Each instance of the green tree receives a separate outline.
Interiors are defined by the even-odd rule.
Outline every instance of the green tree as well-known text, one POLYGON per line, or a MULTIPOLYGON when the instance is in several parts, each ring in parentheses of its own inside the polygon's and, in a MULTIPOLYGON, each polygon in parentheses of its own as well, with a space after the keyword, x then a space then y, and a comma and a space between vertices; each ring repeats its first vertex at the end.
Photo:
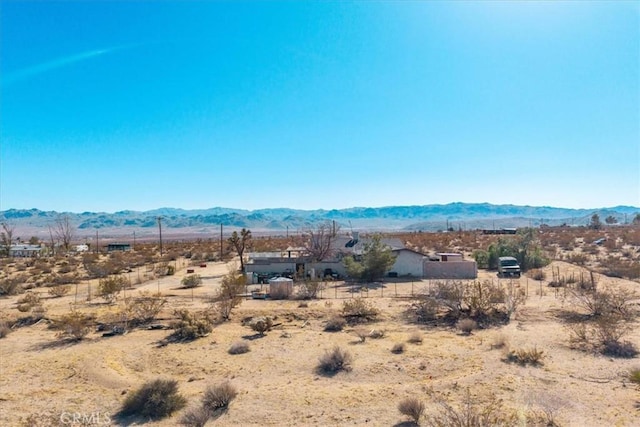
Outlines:
POLYGON ((363 252, 359 260, 349 257, 345 258, 344 263, 346 269, 349 276, 369 281, 374 281, 380 278, 392 267, 395 262, 396 257, 392 252, 390 247, 383 243, 380 235, 374 235, 370 241, 364 244, 363 252))
POLYGON ((639 225, 640 223, 640 213, 637 213, 631 222, 635 225, 639 225))
POLYGON ((592 216, 588 225, 589 228, 596 230, 598 230, 602 228, 602 224, 599 215, 595 212, 592 216))
POLYGON ((250 230, 243 228, 239 235, 237 231, 233 232, 231 237, 228 240, 228 242, 237 253, 240 259, 240 271, 244 272, 245 271, 243 255, 248 243, 252 238, 250 230))
POLYGON ((616 218, 612 215, 610 215, 605 218, 605 220, 606 224, 610 225, 615 224, 618 222, 616 218))
MULTIPOLYGON (((531 228, 527 228, 518 232, 517 236, 510 238, 500 238, 494 243, 490 245, 487 251, 487 264, 489 269, 497 269, 498 265, 498 258, 505 256, 510 256, 516 258, 523 271, 533 268, 539 268, 547 265, 549 261, 544 255, 535 229, 531 228)), ((484 262, 483 254, 477 253, 476 262, 480 259, 484 262)))
POLYGON ((1 223, 2 232, 0 230, 0 255, 5 256, 10 256, 10 249, 13 239, 14 230, 14 226, 5 222, 1 223))
POLYGON ((246 284, 246 280, 243 274, 238 273, 236 269, 230 271, 222 279, 221 286, 214 299, 214 304, 222 321, 229 321, 231 313, 234 308, 242 303, 243 299, 242 295, 245 289, 246 284))

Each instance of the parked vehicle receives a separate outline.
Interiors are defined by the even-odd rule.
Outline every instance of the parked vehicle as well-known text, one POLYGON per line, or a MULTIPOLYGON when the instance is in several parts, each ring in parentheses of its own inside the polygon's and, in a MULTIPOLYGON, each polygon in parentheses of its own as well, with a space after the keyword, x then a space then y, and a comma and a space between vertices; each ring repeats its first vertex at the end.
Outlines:
POLYGON ((498 264, 498 277, 520 277, 521 273, 521 269, 516 258, 512 257, 500 257, 498 264))

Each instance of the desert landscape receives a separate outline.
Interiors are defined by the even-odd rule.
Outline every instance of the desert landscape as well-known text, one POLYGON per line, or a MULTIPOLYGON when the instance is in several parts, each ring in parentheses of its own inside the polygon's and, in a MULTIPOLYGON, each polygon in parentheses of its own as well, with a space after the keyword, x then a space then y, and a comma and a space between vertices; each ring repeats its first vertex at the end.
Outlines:
MULTIPOLYGON (((385 278, 372 283, 338 280, 317 282, 314 295, 300 292, 310 287, 304 280, 297 281, 289 300, 253 299, 250 292, 268 285, 249 285, 237 274, 238 258, 227 244, 221 260, 216 252, 220 242, 166 242, 163 258, 156 243, 147 243, 125 253, 60 255, 44 259, 2 259, 3 296, 0 300, 2 322, 0 424, 15 426, 76 425, 310 425, 484 425, 633 426, 640 420, 637 347, 640 343, 640 330, 637 326, 639 229, 635 226, 620 226, 597 230, 564 227, 535 230, 536 243, 549 258, 547 266, 530 270, 518 278, 498 278, 494 270, 480 269, 476 280, 460 281, 385 278), (166 416, 157 417, 123 413, 124 402, 145 384, 158 379, 174 381, 182 402, 166 416), (503 291, 500 298, 472 304, 461 296, 461 312, 452 318, 453 297, 444 295, 455 288, 503 291), (619 347, 602 348, 597 321, 608 317, 591 303, 615 306, 614 334, 619 347), (209 388, 230 388, 229 400, 204 415, 200 403, 209 388), (236 279, 241 295, 226 313, 221 303, 221 289, 236 279), (328 368, 320 366, 320 358, 336 359, 335 349, 345 362, 328 368), (123 288, 110 293, 103 290, 115 278, 122 278, 123 288), (628 268, 621 274, 612 274, 613 258, 628 268), (145 304, 147 316, 143 321, 133 313, 145 304), (198 322, 207 322, 208 328, 184 331, 198 322), (600 236, 607 238, 601 246, 591 243, 600 236), (200 279, 192 288, 187 278, 196 276, 200 279), (477 305, 477 312, 468 311, 467 304, 477 305), (429 301, 445 302, 434 308, 429 301)), ((428 254, 446 249, 463 253, 469 258, 498 241, 517 237, 486 236, 478 232, 451 233, 409 233, 398 235, 406 245, 428 254)), ((260 237, 251 240, 253 250, 284 249, 294 238, 260 237)))

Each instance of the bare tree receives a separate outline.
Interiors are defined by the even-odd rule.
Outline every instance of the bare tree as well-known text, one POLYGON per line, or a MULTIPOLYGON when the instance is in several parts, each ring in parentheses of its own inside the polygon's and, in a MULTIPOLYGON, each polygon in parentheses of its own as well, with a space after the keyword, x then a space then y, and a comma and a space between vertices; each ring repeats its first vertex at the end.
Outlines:
POLYGON ((248 243, 251 238, 251 231, 247 229, 243 228, 239 235, 237 231, 233 232, 231 237, 228 240, 229 244, 235 249, 240 259, 240 271, 245 272, 243 255, 248 243))
POLYGON ((70 249, 71 242, 74 236, 74 227, 72 223, 69 215, 65 214, 57 217, 54 226, 54 232, 58 240, 62 245, 67 253, 70 249))
POLYGON ((4 256, 10 256, 10 248, 13 241, 13 236, 15 227, 11 224, 4 222, 1 223, 2 230, 0 233, 0 253, 4 256))
POLYGON ((312 260, 317 262, 325 260, 331 255, 333 248, 333 243, 335 240, 339 229, 333 221, 326 221, 317 225, 316 229, 311 229, 306 232, 310 235, 310 239, 306 242, 305 247, 312 260))

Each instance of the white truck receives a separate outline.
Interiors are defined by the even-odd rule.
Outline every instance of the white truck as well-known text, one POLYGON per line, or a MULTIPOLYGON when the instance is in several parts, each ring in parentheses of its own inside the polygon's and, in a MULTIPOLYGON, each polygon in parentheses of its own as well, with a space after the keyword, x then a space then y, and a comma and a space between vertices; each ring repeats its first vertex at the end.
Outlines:
POLYGON ((521 270, 517 260, 513 257, 500 257, 498 263, 498 277, 520 277, 521 273, 521 270))

